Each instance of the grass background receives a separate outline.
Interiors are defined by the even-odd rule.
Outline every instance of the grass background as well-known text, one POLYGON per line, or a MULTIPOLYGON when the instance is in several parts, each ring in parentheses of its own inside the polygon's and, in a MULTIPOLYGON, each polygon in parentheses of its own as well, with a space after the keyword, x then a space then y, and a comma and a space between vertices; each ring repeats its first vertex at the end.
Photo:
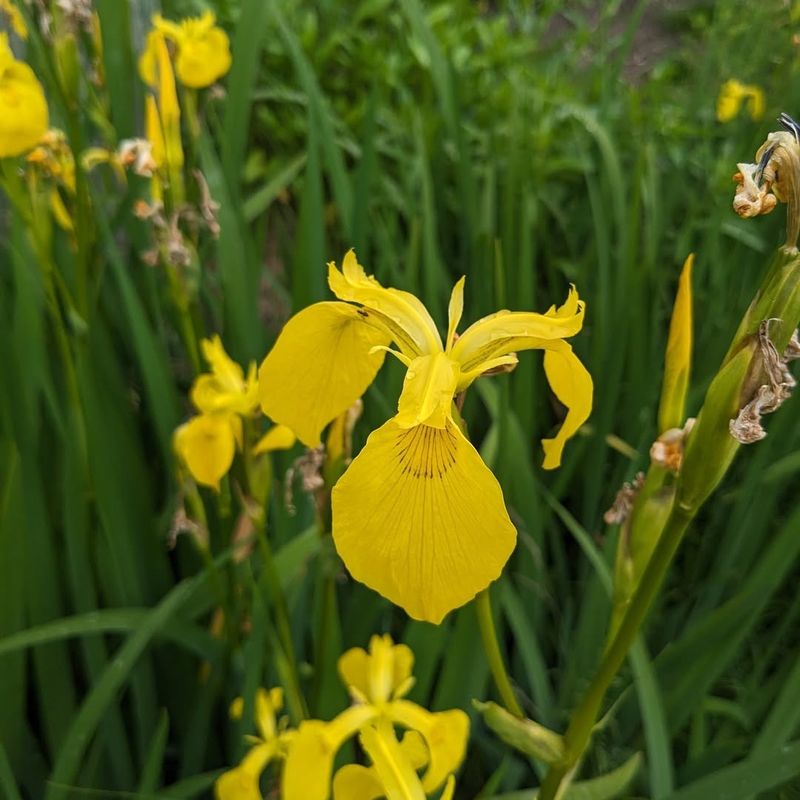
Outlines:
MULTIPOLYGON (((526 355, 513 375, 478 385, 464 407, 472 436, 501 481, 521 542, 493 596, 516 687, 530 716, 561 731, 597 661, 609 613, 608 577, 617 535, 601 521, 620 484, 645 466, 655 423, 667 322, 681 262, 695 251, 696 344, 690 410, 696 410, 783 229, 782 210, 764 220, 741 221, 730 211, 735 163, 750 160, 780 111, 798 112, 793 12, 783 2, 549 3, 396 0, 164 2, 162 11, 172 19, 211 6, 231 34, 234 61, 223 99, 206 98, 204 130, 191 147, 221 208, 221 238, 203 244, 198 288, 203 332, 219 331, 235 358, 260 360, 290 311, 326 296, 324 264, 355 245, 361 261, 383 282, 417 293, 442 323, 451 284, 466 274, 466 323, 499 307, 542 310, 563 300, 570 281, 587 301, 587 324, 573 343, 596 379, 595 410, 585 432, 569 445, 561 471, 543 473, 539 442, 558 422, 536 353, 526 355), (764 120, 715 121, 718 88, 729 76, 764 87, 768 107, 764 120), (608 446, 609 434, 622 438, 637 455, 608 446)), ((0 797, 33 798, 208 796, 212 778, 242 755, 247 724, 226 719, 231 698, 283 680, 286 656, 261 555, 234 565, 227 549, 236 515, 208 494, 215 570, 206 569, 188 537, 165 546, 178 495, 170 432, 189 412, 186 395, 193 376, 161 274, 140 261, 148 234, 128 211, 138 192, 93 180, 87 188, 86 248, 76 253, 56 234, 53 267, 83 300, 72 314, 58 302, 16 216, 4 212, 0 260, 0 797), (248 627, 211 635, 212 613, 219 606, 248 627)), ((800 603, 797 597, 800 515, 795 502, 800 455, 794 401, 768 421, 769 437, 744 451, 686 540, 645 633, 608 698, 614 706, 583 767, 585 777, 608 772, 640 750, 646 759, 627 797, 701 798, 800 797, 800 603)), ((457 611, 439 628, 416 622, 346 577, 326 542, 315 535, 310 503, 296 490, 297 515, 287 514, 280 483, 298 450, 276 459, 269 529, 310 711, 325 718, 343 707, 345 695, 334 676, 336 655, 381 630, 412 645, 417 657, 414 699, 438 710, 493 696, 472 608, 457 611), (336 575, 333 610, 322 626, 322 597, 329 574, 336 575)), ((144 91, 133 68, 155 4, 96 0, 104 38, 105 105, 118 138, 140 133, 144 91)), ((459 798, 485 797, 536 785, 540 766, 510 753, 474 718, 470 755, 459 780, 459 798)), ((54 122, 68 131, 74 148, 101 136, 89 117, 59 97, 50 52, 33 39, 29 58, 48 88, 54 122)), ((391 364, 367 394, 357 442, 392 413, 403 373, 391 364)))

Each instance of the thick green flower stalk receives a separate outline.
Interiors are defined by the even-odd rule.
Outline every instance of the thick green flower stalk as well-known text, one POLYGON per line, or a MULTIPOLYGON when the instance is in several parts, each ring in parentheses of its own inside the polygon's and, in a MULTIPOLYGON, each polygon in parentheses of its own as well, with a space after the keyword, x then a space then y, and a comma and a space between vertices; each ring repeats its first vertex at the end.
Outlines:
POLYGON ((787 240, 774 256, 757 293, 746 312, 721 365, 709 387, 695 423, 682 421, 691 345, 690 279, 685 268, 670 333, 665 384, 659 418, 660 436, 650 453, 654 462, 646 477, 629 486, 615 509, 617 523, 629 511, 617 563, 615 607, 605 654, 581 704, 575 711, 563 739, 563 752, 551 765, 540 792, 541 800, 563 797, 586 750, 606 692, 629 651, 691 521, 724 476, 741 445, 755 442, 766 435, 761 418, 779 407, 795 385, 786 363, 799 355, 796 329, 800 320, 800 255, 796 246, 800 225, 800 126, 785 114, 781 116, 785 131, 771 133, 756 154, 754 164, 739 164, 734 209, 740 216, 749 217, 771 212, 778 201, 787 202, 787 240))

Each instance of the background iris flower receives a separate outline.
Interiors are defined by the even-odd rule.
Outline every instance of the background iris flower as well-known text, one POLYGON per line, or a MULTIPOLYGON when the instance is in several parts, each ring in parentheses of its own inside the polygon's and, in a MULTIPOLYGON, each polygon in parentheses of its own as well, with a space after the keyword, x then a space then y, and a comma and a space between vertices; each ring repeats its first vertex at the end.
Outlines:
POLYGON ((584 306, 573 286, 565 303, 544 313, 501 311, 477 321, 459 337, 455 333, 463 311, 463 277, 454 287, 449 306, 449 325, 444 343, 427 309, 413 294, 383 286, 366 274, 352 250, 345 255, 342 272, 329 263, 329 286, 341 302, 319 302, 290 318, 261 367, 259 377, 262 408, 272 419, 291 428, 308 447, 318 446, 323 427, 352 404, 372 382, 388 350, 408 368, 396 415, 371 434, 364 448, 332 490, 333 536, 338 551, 353 576, 404 608, 414 618, 439 623, 449 611, 469 601, 499 575, 515 545, 516 532, 506 510, 500 486, 465 435, 453 399, 487 371, 517 363, 517 350, 543 349, 546 375, 553 390, 568 412, 556 437, 543 440, 545 468, 558 467, 565 442, 590 414, 593 381, 566 341, 583 327, 584 306))

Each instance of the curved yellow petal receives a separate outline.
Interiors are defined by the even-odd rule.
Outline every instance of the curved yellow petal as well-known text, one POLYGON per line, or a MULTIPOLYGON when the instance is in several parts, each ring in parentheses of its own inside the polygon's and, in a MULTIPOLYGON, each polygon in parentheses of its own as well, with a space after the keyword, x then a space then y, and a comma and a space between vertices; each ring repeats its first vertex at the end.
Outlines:
POLYGON ((351 575, 404 608, 411 617, 437 623, 452 609, 464 604, 499 576, 516 543, 516 531, 507 514, 500 486, 477 452, 451 420, 441 429, 423 425, 403 430, 393 418, 371 434, 365 446, 333 489, 332 495, 334 543, 351 575))
POLYGON ((561 427, 554 438, 542 440, 545 455, 543 466, 546 470, 560 467, 562 451, 567 440, 575 434, 591 413, 593 393, 593 384, 591 376, 566 342, 556 341, 548 344, 544 357, 544 367, 548 381, 556 397, 568 410, 561 427))
POLYGON ((202 374, 195 380, 189 396, 196 408, 202 412, 226 411, 249 416, 258 406, 258 391, 257 376, 255 364, 251 363, 246 380, 241 366, 230 358, 226 352, 218 335, 214 335, 211 339, 202 339, 201 346, 204 357, 211 368, 211 373, 202 374))
POLYGON ((292 740, 283 771, 282 800, 327 800, 329 796, 334 757, 344 741, 369 722, 378 713, 370 706, 361 705, 350 707, 330 722, 311 720, 302 722, 292 740))
POLYGON ((455 777, 451 774, 447 779, 445 787, 439 799, 440 800, 452 800, 454 795, 455 787, 455 777))
POLYGON ((336 772, 333 782, 333 800, 378 800, 385 796, 384 788, 374 769, 365 766, 350 764, 342 767, 336 772))
POLYGON ((386 333, 365 322, 358 309, 344 303, 322 302, 304 309, 289 320, 259 369, 259 392, 263 412, 274 420, 291 428, 302 442, 311 448, 320 445, 320 433, 327 424, 350 407, 363 393, 372 381, 383 362, 384 351, 370 352, 372 347, 389 342, 386 333))
POLYGON ((219 489, 219 481, 229 470, 234 458, 236 442, 240 436, 241 424, 239 418, 226 414, 202 414, 191 419, 176 429, 173 439, 174 449, 186 465, 194 479, 201 484, 215 489, 219 489))
POLYGON ((428 749, 429 765, 423 777, 422 785, 426 792, 431 792, 438 788, 460 765, 465 755, 469 732, 469 716, 459 709, 433 713, 410 701, 398 700, 390 705, 388 712, 392 720, 421 734, 425 740, 428 749))
POLYGON ((252 451, 254 455, 259 455, 268 452, 289 449, 296 443, 296 437, 293 431, 285 425, 275 425, 265 434, 264 434, 254 446, 252 451))
POLYGON ((367 276, 351 248, 344 257, 342 271, 338 270, 333 262, 328 263, 328 279, 331 290, 341 300, 358 303, 380 324, 386 329, 404 354, 413 358, 419 355, 430 354, 443 350, 440 335, 428 311, 419 299, 410 293, 392 288, 384 288, 373 276, 367 276))
POLYGON ((580 330, 583 324, 585 305, 573 286, 564 304, 557 309, 552 307, 547 313, 501 311, 484 318, 471 325, 455 343, 451 351, 451 357, 460 362, 462 373, 480 371, 483 364, 494 360, 501 356, 521 350, 541 347, 542 340, 556 340, 573 336, 580 330))
POLYGON ((7 42, 7 36, 3 31, 0 35, 0 158, 18 156, 34 148, 47 131, 49 119, 48 108, 43 88, 32 69, 26 63, 14 60, 7 42))
POLYGON ((376 724, 363 727, 359 738, 367 754, 373 762, 375 772, 384 788, 384 792, 387 800, 426 800, 425 792, 422 784, 415 770, 397 740, 391 724, 386 720, 379 720, 376 724))
POLYGON ((217 800, 263 800, 259 785, 260 775, 269 762, 277 755, 277 748, 274 742, 261 745, 257 745, 251 749, 237 767, 222 774, 214 784, 215 796, 217 800))
POLYGON ((437 428, 444 428, 449 415, 460 374, 458 364, 442 351, 431 355, 419 356, 412 361, 406 374, 395 420, 400 427, 407 428, 420 424, 424 424, 437 428))

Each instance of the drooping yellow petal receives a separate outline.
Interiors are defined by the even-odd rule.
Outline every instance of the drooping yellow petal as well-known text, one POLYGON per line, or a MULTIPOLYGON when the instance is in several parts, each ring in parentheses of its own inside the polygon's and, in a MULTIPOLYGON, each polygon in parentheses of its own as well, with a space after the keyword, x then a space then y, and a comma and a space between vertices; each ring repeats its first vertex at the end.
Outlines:
POLYGON ((282 800, 326 800, 330 795, 331 776, 335 754, 344 742, 377 715, 377 711, 370 706, 359 705, 347 709, 330 722, 308 720, 301 723, 289 749, 283 773, 282 800))
POLYGON ((421 734, 425 740, 428 750, 429 765, 423 777, 423 787, 426 792, 431 792, 438 788, 460 765, 465 755, 469 732, 469 716, 459 709, 433 713, 414 703, 404 700, 398 700, 391 704, 388 712, 392 720, 421 734))
POLYGON ((483 365, 507 354, 521 350, 541 347, 541 341, 561 339, 575 335, 582 328, 585 305, 579 298, 576 289, 572 286, 567 299, 561 308, 551 310, 545 313, 501 311, 477 321, 466 330, 455 343, 450 356, 460 362, 462 373, 480 372, 483 365))
POLYGON ((333 489, 333 540, 351 575, 402 607, 414 618, 439 623, 448 612, 470 600, 498 576, 516 544, 516 530, 507 515, 500 486, 475 449, 451 421, 442 429, 422 425, 403 430, 393 418, 372 433, 363 449, 333 489))
POLYGON ((217 800, 263 800, 259 784, 260 775, 269 762, 277 753, 276 743, 272 742, 253 747, 237 767, 222 774, 214 784, 215 796, 217 800))
POLYGON ((283 704, 283 691, 279 686, 268 691, 260 687, 256 693, 255 703, 256 721, 260 736, 264 741, 269 741, 277 737, 276 716, 283 704))
POLYGON ((291 448, 296 442, 296 437, 293 431, 285 425, 274 425, 266 434, 265 433, 253 447, 253 454, 257 455, 278 450, 283 450, 291 448))
POLYGON ((463 314, 464 298, 464 288, 465 278, 463 275, 454 286, 452 291, 448 309, 448 332, 446 342, 446 351, 450 350, 454 341, 456 330, 463 314))
POLYGON ((567 440, 575 434, 591 413, 593 393, 593 384, 591 376, 567 343, 560 340, 548 343, 544 356, 544 367, 548 381, 556 397, 567 409, 567 414, 555 438, 542 440, 545 455, 543 466, 546 470, 560 467, 562 451, 567 440))
POLYGON ((435 324, 422 302, 411 293, 391 288, 384 288, 373 276, 367 276, 352 249, 344 256, 342 272, 337 269, 335 263, 329 263, 329 285, 333 293, 341 300, 360 304, 366 313, 386 330, 404 354, 410 357, 442 351, 441 339, 435 324))
POLYGON ((685 401, 689 383, 692 352, 693 329, 691 276, 694 257, 691 253, 684 263, 679 282, 672 314, 665 357, 664 378, 658 414, 658 424, 659 434, 669 429, 682 427, 685 421, 685 401))
POLYGON ((241 437, 241 423, 238 417, 227 414, 203 414, 193 418, 175 430, 173 442, 175 450, 198 483, 215 489, 219 489, 219 481, 229 470, 233 461, 237 438, 241 437))
POLYGON ((407 428, 420 424, 424 424, 437 428, 444 428, 447 420, 450 416, 450 409, 460 374, 458 364, 442 351, 431 355, 419 356, 412 361, 406 374, 395 420, 400 427, 407 428))
POLYGON ((384 359, 383 351, 370 353, 371 347, 388 342, 388 336, 364 320, 358 309, 344 303, 322 302, 304 309, 289 320, 259 369, 259 392, 263 412, 274 420, 291 428, 302 442, 310 447, 319 446, 321 430, 333 419, 348 409, 363 393, 374 378, 384 359))
POLYGON ((388 720, 378 720, 376 724, 366 726, 361 730, 360 739, 365 751, 372 761, 377 775, 383 787, 387 800, 426 800, 422 784, 413 767, 404 753, 388 720))

